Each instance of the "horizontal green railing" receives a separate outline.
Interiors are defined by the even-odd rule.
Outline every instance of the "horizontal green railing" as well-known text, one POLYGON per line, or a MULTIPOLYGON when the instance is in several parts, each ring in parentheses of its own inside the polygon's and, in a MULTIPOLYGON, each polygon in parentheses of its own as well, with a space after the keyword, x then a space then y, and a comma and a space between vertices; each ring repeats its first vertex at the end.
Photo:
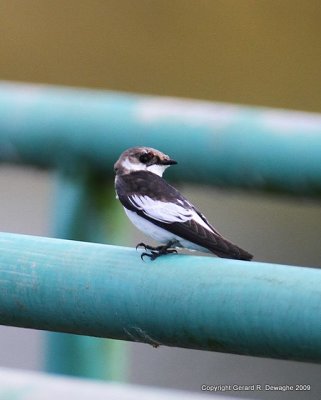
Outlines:
POLYGON ((306 268, 185 255, 168 255, 153 261, 143 262, 135 249, 73 241, 0 233, 0 324, 46 330, 72 333, 147 343, 155 347, 162 345, 304 361, 321 362, 321 269, 306 268))
POLYGON ((53 87, 42 85, 13 84, 2 82, 0 86, 0 161, 27 163, 38 166, 80 170, 88 167, 112 175, 113 164, 123 150, 131 146, 144 145, 156 147, 169 154, 181 164, 169 171, 173 179, 223 186, 317 196, 321 196, 321 116, 318 114, 233 105, 159 97, 124 94, 102 91, 53 87))

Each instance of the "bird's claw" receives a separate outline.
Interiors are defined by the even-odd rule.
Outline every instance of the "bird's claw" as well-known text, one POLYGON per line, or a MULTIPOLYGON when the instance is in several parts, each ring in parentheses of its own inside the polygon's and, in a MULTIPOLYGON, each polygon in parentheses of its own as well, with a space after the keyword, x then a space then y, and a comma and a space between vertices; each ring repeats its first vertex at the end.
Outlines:
POLYGON ((164 248, 162 249, 152 250, 150 253, 144 252, 141 254, 141 258, 144 262, 145 261, 144 258, 145 256, 149 257, 151 261, 153 261, 157 258, 162 255, 168 254, 172 254, 177 253, 177 251, 176 249, 172 249, 164 248))
POLYGON ((141 259, 145 262, 144 258, 145 256, 149 257, 152 261, 156 259, 158 255, 159 254, 153 254, 156 252, 146 253, 148 252, 143 252, 141 255, 141 259))
POLYGON ((139 242, 136 246, 136 250, 139 250, 137 249, 141 247, 144 248, 145 251, 147 249, 146 245, 142 242, 140 244, 139 242))

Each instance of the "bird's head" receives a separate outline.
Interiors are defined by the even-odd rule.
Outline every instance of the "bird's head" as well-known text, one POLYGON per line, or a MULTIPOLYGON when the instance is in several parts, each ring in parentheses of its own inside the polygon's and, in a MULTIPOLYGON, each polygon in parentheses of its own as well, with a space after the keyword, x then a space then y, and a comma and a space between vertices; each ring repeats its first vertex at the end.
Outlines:
POLYGON ((134 147, 129 149, 128 149, 122 153, 117 161, 114 165, 115 173, 120 175, 129 173, 135 171, 148 171, 156 174, 161 176, 167 167, 178 163, 165 154, 155 149, 147 147, 134 147))

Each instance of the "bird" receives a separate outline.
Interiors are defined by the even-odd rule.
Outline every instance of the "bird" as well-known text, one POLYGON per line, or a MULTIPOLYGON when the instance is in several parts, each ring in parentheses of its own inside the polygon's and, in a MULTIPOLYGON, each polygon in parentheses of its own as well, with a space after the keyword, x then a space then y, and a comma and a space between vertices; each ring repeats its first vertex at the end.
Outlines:
POLYGON ((153 260, 160 256, 172 253, 177 253, 177 249, 184 248, 213 254, 219 257, 249 261, 254 257, 250 253, 242 249, 225 238, 211 225, 203 214, 176 189, 163 179, 163 173, 169 167, 178 163, 167 155, 156 149, 149 147, 138 146, 130 148, 123 152, 114 165, 116 198, 120 201, 128 217, 137 228, 161 244, 157 246, 151 246, 144 243, 139 243, 136 248, 142 247, 145 251, 141 253, 142 260, 146 256, 153 260))

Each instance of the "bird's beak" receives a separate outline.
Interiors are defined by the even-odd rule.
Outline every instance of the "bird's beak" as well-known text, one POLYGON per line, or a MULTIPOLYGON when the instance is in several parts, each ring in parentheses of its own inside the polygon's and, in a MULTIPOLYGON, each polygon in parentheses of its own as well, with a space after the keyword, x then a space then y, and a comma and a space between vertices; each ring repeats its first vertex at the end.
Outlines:
POLYGON ((165 160, 161 160, 161 164, 164 165, 173 165, 177 164, 177 161, 170 159, 163 159, 165 160))

